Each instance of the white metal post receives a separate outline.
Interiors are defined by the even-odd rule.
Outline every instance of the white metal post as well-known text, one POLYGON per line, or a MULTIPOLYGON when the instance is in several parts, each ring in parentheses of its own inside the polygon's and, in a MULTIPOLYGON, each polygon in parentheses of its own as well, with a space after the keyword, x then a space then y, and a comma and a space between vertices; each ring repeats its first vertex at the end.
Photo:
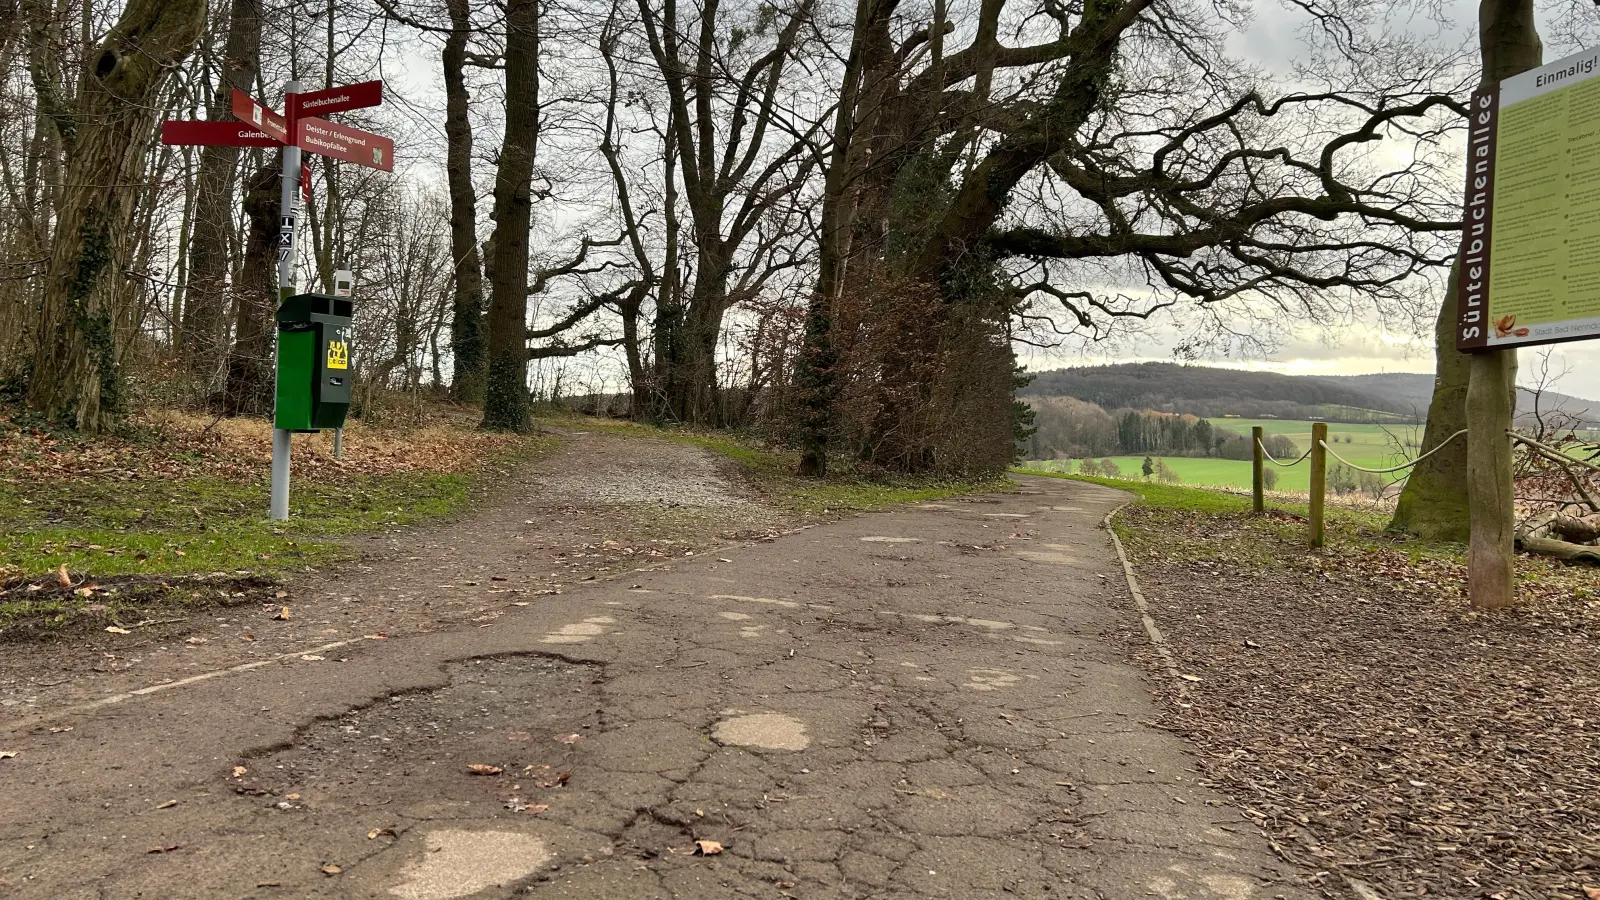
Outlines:
MULTIPOLYGON (((280 302, 294 293, 295 240, 300 189, 299 183, 301 150, 294 145, 296 125, 293 113, 294 95, 301 91, 301 82, 291 80, 285 87, 284 112, 289 131, 288 140, 282 151, 281 217, 279 247, 279 288, 280 302)), ((273 451, 271 471, 271 498, 270 519, 284 522, 289 516, 291 432, 275 427, 273 431, 273 451)), ((275 362, 275 379, 281 377, 275 362)))

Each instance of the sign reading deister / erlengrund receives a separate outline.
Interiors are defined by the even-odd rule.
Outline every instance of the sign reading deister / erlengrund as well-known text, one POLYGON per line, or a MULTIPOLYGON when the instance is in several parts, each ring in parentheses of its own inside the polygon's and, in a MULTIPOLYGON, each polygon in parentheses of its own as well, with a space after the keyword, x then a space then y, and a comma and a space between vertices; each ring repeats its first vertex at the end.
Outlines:
POLYGON ((1457 347, 1465 351, 1600 337, 1600 76, 1600 50, 1590 50, 1481 88, 1472 96, 1469 120, 1465 216, 1461 260, 1457 347))

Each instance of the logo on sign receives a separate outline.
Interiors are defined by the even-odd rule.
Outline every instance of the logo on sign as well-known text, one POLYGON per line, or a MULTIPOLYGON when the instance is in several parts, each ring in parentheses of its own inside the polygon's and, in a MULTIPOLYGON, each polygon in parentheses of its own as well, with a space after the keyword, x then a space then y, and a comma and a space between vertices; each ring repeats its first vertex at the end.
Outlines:
POLYGON ((251 119, 255 125, 260 126, 263 124, 263 109, 258 105, 252 104, 251 119))
POLYGON ((327 360, 326 365, 328 369, 338 369, 343 370, 348 369, 349 355, 348 343, 343 340, 329 340, 328 345, 327 360))
POLYGON ((374 165, 379 166, 383 166, 383 151, 381 147, 374 146, 372 149, 372 157, 374 165))

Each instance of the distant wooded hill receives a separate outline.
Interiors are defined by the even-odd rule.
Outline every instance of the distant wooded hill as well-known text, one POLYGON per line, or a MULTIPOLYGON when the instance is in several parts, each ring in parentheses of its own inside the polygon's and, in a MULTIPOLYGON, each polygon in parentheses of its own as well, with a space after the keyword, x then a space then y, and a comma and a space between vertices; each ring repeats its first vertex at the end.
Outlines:
MULTIPOLYGON (((1133 363, 1116 365, 1061 369, 1039 373, 1030 384, 1018 391, 1021 397, 1065 396, 1096 404, 1106 409, 1145 409, 1206 417, 1239 416, 1245 418, 1273 417, 1299 419, 1318 418, 1349 422, 1392 421, 1423 421, 1431 398, 1433 375, 1410 373, 1392 373, 1346 376, 1299 376, 1167 363, 1133 363)), ((1591 423, 1600 422, 1600 403, 1546 391, 1539 401, 1543 411, 1558 410, 1591 423)), ((1532 394, 1519 390, 1519 421, 1532 418, 1532 394)))

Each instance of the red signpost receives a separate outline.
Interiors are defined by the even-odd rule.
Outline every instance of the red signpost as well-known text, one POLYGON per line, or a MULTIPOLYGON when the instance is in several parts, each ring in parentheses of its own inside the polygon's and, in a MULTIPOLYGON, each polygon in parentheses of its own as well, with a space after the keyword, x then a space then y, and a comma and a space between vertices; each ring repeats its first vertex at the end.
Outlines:
MULTIPOLYGON (((384 171, 393 171, 393 139, 333 123, 317 116, 380 105, 382 101, 382 82, 373 81, 301 94, 298 82, 290 82, 285 93, 285 114, 277 113, 239 90, 232 91, 231 113, 244 124, 213 121, 167 121, 162 124, 162 143, 174 145, 282 146, 281 227, 279 245, 279 290, 283 298, 293 293, 293 265, 298 206, 302 196, 309 202, 309 167, 301 163, 301 150, 384 171)), ((289 431, 274 428, 270 517, 278 521, 288 519, 289 431)))
POLYGON ((310 116, 297 120, 296 145, 308 151, 385 171, 393 171, 393 139, 310 116))

